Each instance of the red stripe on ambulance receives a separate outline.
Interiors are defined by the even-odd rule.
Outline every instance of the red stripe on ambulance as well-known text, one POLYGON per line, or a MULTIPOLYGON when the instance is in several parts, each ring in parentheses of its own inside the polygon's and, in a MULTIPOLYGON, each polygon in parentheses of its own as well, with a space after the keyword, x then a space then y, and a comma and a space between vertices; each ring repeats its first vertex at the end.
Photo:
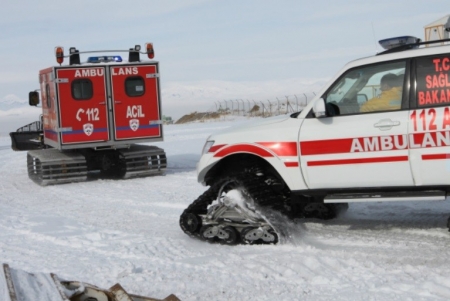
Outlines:
POLYGON ((450 159, 450 154, 426 154, 422 155, 422 160, 435 160, 450 159))
MULTIPOLYGON (((218 153, 213 156, 218 157, 242 151, 248 153, 253 153, 263 157, 271 157, 275 156, 268 151, 269 150, 274 153, 278 156, 297 156, 297 142, 256 142, 256 144, 263 146, 261 147, 254 145, 236 145, 230 146, 218 153)), ((215 152, 227 145, 215 145, 210 148, 209 152, 215 152)))
POLYGON ((250 153, 255 154, 262 157, 274 157, 274 155, 268 151, 264 149, 254 145, 233 145, 222 149, 215 154, 214 153, 214 157, 224 157, 231 154, 238 153, 250 153))
POLYGON ((368 152, 383 151, 400 150, 437 147, 450 146, 450 131, 438 131, 434 132, 418 133, 406 135, 398 135, 382 136, 334 139, 327 140, 307 141, 300 142, 301 155, 305 156, 310 155, 318 155, 344 153, 353 153, 368 152))
POLYGON ((258 144, 264 146, 264 147, 269 149, 279 156, 297 156, 297 143, 295 142, 255 142, 258 144))
POLYGON ((221 148, 225 146, 226 146, 226 144, 223 144, 219 145, 214 145, 210 148, 208 152, 213 153, 220 149, 221 148))
POLYGON ((395 162, 408 161, 408 156, 392 156, 391 157, 387 157, 365 158, 349 159, 331 160, 311 161, 307 162, 307 166, 321 166, 334 165, 357 164, 376 163, 395 162))

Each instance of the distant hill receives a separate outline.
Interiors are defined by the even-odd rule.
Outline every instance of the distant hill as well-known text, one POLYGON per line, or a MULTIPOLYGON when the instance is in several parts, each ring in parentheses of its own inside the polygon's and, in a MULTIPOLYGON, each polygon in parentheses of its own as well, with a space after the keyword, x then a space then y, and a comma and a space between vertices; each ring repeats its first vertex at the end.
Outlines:
POLYGON ((220 114, 216 112, 192 112, 194 113, 187 114, 183 116, 174 123, 177 124, 181 124, 193 122, 203 121, 220 118, 221 114, 220 114))
POLYGON ((18 96, 11 94, 0 99, 0 110, 5 111, 16 108, 25 107, 23 106, 28 106, 28 101, 23 99, 20 99, 18 96))

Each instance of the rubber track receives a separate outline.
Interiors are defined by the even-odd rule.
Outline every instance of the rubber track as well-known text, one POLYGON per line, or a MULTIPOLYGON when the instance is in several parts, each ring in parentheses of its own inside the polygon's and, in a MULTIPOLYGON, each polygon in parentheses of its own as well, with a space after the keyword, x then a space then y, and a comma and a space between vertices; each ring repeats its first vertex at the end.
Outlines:
MULTIPOLYGON (((256 211, 261 214, 268 223, 275 226, 280 223, 280 218, 273 214, 270 213, 274 211, 284 213, 284 200, 282 196, 277 194, 264 182, 263 178, 247 172, 243 172, 223 178, 213 185, 200 196, 184 210, 180 217, 180 227, 187 235, 201 239, 199 232, 200 225, 195 233, 192 233, 183 226, 183 219, 185 215, 192 213, 198 216, 200 214, 206 214, 208 206, 217 199, 217 196, 222 185, 227 181, 234 180, 241 184, 245 190, 254 201, 256 205, 256 211)), ((280 228, 276 227, 274 230, 279 234, 280 228)), ((283 219, 288 218, 283 215, 283 219)))

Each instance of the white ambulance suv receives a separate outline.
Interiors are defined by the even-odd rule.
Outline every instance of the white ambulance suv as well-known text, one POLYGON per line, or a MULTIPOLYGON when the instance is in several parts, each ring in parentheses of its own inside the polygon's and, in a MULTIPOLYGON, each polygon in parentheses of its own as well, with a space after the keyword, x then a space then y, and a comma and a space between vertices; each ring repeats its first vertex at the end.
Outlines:
POLYGON ((211 187, 182 213, 180 225, 187 234, 207 240, 225 243, 276 243, 282 231, 264 212, 278 210, 287 217, 303 217, 332 218, 350 202, 421 200, 444 200, 450 189, 450 40, 422 42, 418 39, 409 36, 379 41, 388 49, 376 55, 349 62, 302 111, 291 115, 264 119, 254 124, 229 129, 211 136, 207 139, 198 168, 198 181, 211 187))

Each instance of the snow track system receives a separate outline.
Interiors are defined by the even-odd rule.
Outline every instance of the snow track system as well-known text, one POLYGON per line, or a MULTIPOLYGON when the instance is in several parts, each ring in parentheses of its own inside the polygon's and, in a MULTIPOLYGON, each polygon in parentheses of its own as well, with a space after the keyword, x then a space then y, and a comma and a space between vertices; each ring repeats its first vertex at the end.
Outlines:
POLYGON ((3 264, 0 274, 0 300, 5 301, 106 301, 180 301, 173 293, 164 299, 158 299, 130 294, 128 294, 122 286, 118 283, 113 286, 108 290, 102 289, 93 285, 77 281, 67 281, 59 279, 58 276, 52 273, 48 274, 38 273, 40 274, 28 273, 23 271, 10 268, 8 264, 3 264))
POLYGON ((282 194, 275 192, 273 188, 267 184, 263 177, 250 172, 243 172, 223 178, 213 185, 196 200, 186 208, 180 217, 180 227, 188 235, 208 242, 232 245, 239 244, 276 244, 288 238, 289 234, 286 225, 287 220, 295 218, 307 218, 330 219, 335 217, 337 213, 348 208, 348 204, 325 204, 318 202, 306 202, 294 203, 282 194))
POLYGON ((152 175, 161 174, 167 165, 167 161, 165 153, 162 149, 154 146, 140 145, 131 145, 130 148, 111 151, 98 151, 87 153, 83 153, 79 151, 68 151, 62 152, 56 149, 30 150, 27 155, 27 166, 29 178, 38 184, 42 186, 72 182, 76 182, 87 181, 89 176, 95 171, 99 170, 102 175, 125 179, 152 175))
POLYGON ((210 242, 216 242, 233 245, 241 243, 252 244, 276 244, 279 239, 279 234, 272 223, 276 220, 271 220, 269 204, 278 204, 282 201, 281 197, 273 193, 268 185, 260 178, 249 173, 242 173, 234 176, 226 177, 211 187, 188 207, 182 214, 180 218, 180 226, 185 233, 191 236, 210 242))
POLYGON ((29 151, 27 155, 27 166, 29 178, 41 186, 52 184, 85 181, 87 180, 87 166, 85 158, 80 153, 70 152, 63 153, 55 149, 46 149, 44 150, 37 150, 29 151))

